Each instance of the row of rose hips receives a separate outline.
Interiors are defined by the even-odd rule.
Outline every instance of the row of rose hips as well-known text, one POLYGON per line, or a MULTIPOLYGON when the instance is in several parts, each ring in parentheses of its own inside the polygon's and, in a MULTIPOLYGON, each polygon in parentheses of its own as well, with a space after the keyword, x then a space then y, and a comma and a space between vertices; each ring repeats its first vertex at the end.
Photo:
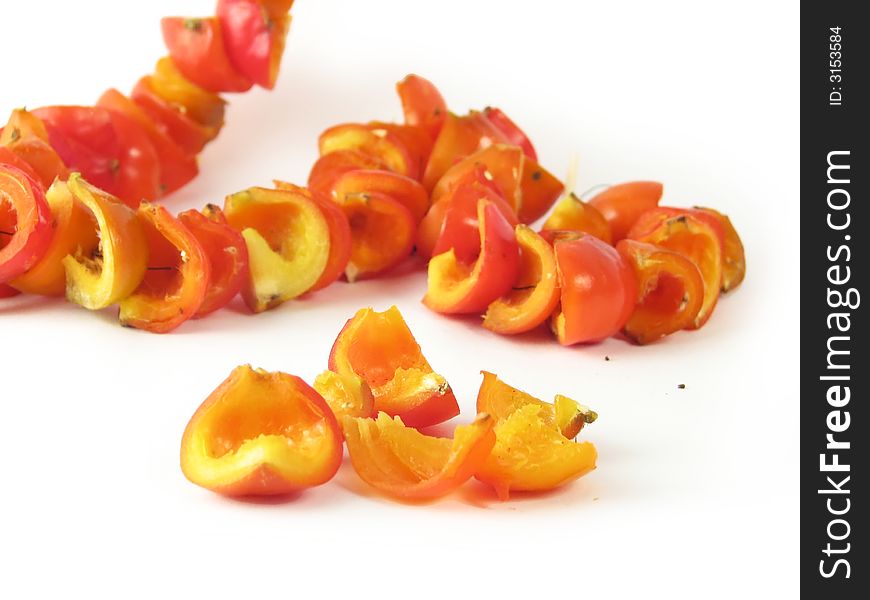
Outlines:
POLYGON ((648 343, 678 330, 700 328, 710 317, 721 292, 731 290, 741 282, 746 269, 742 243, 729 219, 713 209, 659 207, 663 186, 656 182, 634 182, 613 186, 585 202, 573 193, 566 194, 537 234, 527 224, 546 214, 562 192, 563 184, 537 164, 537 155, 527 135, 500 110, 491 108, 458 116, 449 112, 440 92, 429 81, 411 74, 397 85, 405 115, 405 125, 378 123, 337 125, 320 135, 321 156, 309 175, 309 188, 343 205, 353 223, 354 257, 348 268, 348 278, 376 274, 398 263, 413 250, 429 261, 426 306, 444 314, 482 314, 484 326, 500 334, 518 334, 548 322, 562 345, 595 342, 619 333, 638 343, 648 343))
POLYGON ((709 318, 721 293, 734 289, 745 276, 745 260, 742 243, 728 218, 713 209, 658 207, 663 187, 655 182, 635 182, 614 186, 585 202, 573 194, 566 195, 538 232, 517 221, 501 199, 488 188, 487 165, 500 151, 496 146, 473 156, 476 170, 445 199, 447 207, 429 265, 428 292, 423 301, 435 311, 450 314, 479 314, 485 327, 502 335, 527 332, 547 322, 562 345, 594 342, 620 333, 636 343, 648 343, 680 330, 701 328, 709 318))
MULTIPOLYGON (((228 196, 222 209, 210 204, 200 213, 188 210, 176 218, 163 208, 145 201, 134 212, 76 174, 55 182, 43 198, 38 183, 17 170, 21 202, 29 201, 43 217, 43 230, 52 222, 52 235, 32 235, 33 240, 42 239, 41 252, 33 255, 8 282, 17 289, 33 293, 60 294, 89 309, 100 309, 119 302, 121 323, 155 332, 170 331, 191 317, 206 315, 228 302, 239 291, 253 312, 266 310, 305 293, 323 288, 342 276, 350 281, 383 273, 410 255, 417 240, 417 227, 429 210, 429 193, 418 179, 438 161, 432 158, 457 151, 441 142, 450 130, 442 127, 434 141, 428 138, 431 127, 418 122, 409 104, 414 92, 434 87, 420 77, 410 76, 397 85, 409 115, 405 124, 373 123, 365 125, 349 124, 330 128, 320 138, 321 157, 312 170, 308 189, 276 181, 277 189, 253 188, 228 196)), ((529 157, 522 157, 529 175, 523 186, 527 197, 545 208, 555 200, 562 186, 529 157)), ((506 138, 497 128, 519 130, 499 111, 490 109, 455 120, 506 138)), ((20 239, 28 228, 15 225, 20 239)))
POLYGON ((337 125, 325 131, 318 140, 321 155, 309 174, 308 187, 314 195, 332 199, 342 207, 351 226, 351 250, 344 276, 349 280, 374 276, 398 264, 414 250, 429 261, 429 286, 424 302, 437 312, 484 314, 484 326, 503 335, 526 332, 549 320, 560 342, 567 345, 600 340, 620 332, 636 343, 648 343, 681 329, 695 329, 707 322, 721 291, 730 291, 742 281, 746 266, 741 241, 728 218, 712 209, 681 209, 658 207, 663 187, 655 182, 634 182, 611 187, 586 202, 569 192, 536 234, 527 224, 545 214, 562 192, 562 184, 537 164, 537 154, 527 136, 500 110, 491 108, 459 117, 450 112, 434 84, 412 74, 397 84, 405 115, 405 124, 377 122, 337 125))
MULTIPOLYGON (((113 298, 82 302, 74 277, 66 282, 70 298, 90 308, 100 308, 134 294, 136 311, 121 310, 122 323, 154 331, 169 331, 188 318, 213 312, 240 291, 249 307, 257 313, 343 278, 373 277, 397 265, 414 250, 430 259, 426 304, 440 313, 485 313, 483 326, 502 334, 523 333, 548 321, 562 344, 598 341, 621 331, 636 342, 647 343, 680 329, 700 327, 708 319, 722 288, 725 292, 740 283, 745 267, 742 245, 729 220, 713 210, 658 208, 662 186, 650 181, 614 186, 585 203, 571 192, 561 201, 538 234, 523 223, 544 214, 561 193, 562 184, 537 164, 534 148, 519 128, 501 111, 491 108, 459 117, 451 114, 433 84, 412 74, 398 84, 406 123, 343 124, 324 131, 319 140, 321 156, 311 171, 307 189, 279 182, 277 190, 254 188, 227 197, 223 212, 214 205, 181 214, 176 224, 165 210, 146 204, 139 209, 139 219, 121 219, 129 230, 139 220, 146 235, 127 235, 128 281, 113 298)), ((75 194, 61 184, 47 195, 61 230, 54 239, 65 240, 33 273, 52 272, 52 290, 28 282, 38 278, 29 273, 12 284, 29 292, 60 293, 64 286, 62 259, 74 248, 90 270, 103 265, 103 240, 125 238, 108 225, 98 238, 81 239, 86 217, 70 218, 74 235, 65 235, 63 214, 75 214, 75 194)), ((103 210, 84 199, 93 216, 103 210)), ((86 189, 76 181, 74 190, 86 189)))
MULTIPOLYGON (((81 193, 93 198, 117 198, 136 209, 142 200, 156 200, 188 183, 198 172, 196 155, 218 134, 223 125, 226 102, 218 93, 244 91, 256 84, 271 90, 277 77, 289 25, 292 0, 218 0, 215 17, 201 18, 167 17, 161 24, 170 55, 158 60, 154 73, 139 79, 129 97, 112 88, 104 93, 94 106, 52 106, 31 111, 16 109, 0 132, 0 195, 0 298, 23 292, 48 295, 63 295, 67 286, 62 260, 71 252, 92 260, 102 254, 98 234, 121 233, 129 216, 117 208, 118 223, 111 219, 97 228, 103 209, 89 212, 64 185, 45 193, 55 181, 66 182, 76 172, 104 193, 81 193)), ((135 267, 145 260, 144 254, 132 260, 130 280, 134 282, 140 274, 135 267)), ((129 293, 131 284, 118 281, 119 287, 129 293)), ((133 233, 132 246, 143 236, 133 233)), ((122 297, 119 292, 110 294, 114 301, 122 297)), ((72 187, 81 191, 85 187, 76 182, 72 187)))

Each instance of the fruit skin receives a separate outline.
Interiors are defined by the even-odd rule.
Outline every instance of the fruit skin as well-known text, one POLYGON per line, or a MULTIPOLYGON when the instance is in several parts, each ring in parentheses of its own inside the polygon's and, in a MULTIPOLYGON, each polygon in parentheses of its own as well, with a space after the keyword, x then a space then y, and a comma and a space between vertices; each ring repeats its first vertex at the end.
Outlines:
POLYGON ((537 154, 530 139, 501 109, 493 107, 488 107, 484 109, 484 116, 498 129, 503 133, 510 143, 521 148, 524 154, 533 161, 537 162, 538 158, 537 154))
POLYGON ((483 327, 500 334, 509 335, 522 333, 532 330, 546 321, 558 305, 560 297, 560 287, 554 251, 548 242, 526 225, 518 225, 515 230, 517 242, 520 249, 520 262, 517 279, 513 289, 489 305, 483 319, 483 327))
POLYGON ((580 239, 588 234, 576 230, 553 229, 543 229, 538 233, 546 242, 552 246, 555 246, 557 242, 564 241, 571 241, 580 239))
POLYGON ((201 18, 175 17, 166 17, 161 20, 161 27, 164 41, 174 62, 183 75, 190 81, 210 92, 244 92, 252 88, 253 82, 235 69, 230 62, 225 46, 220 22, 217 17, 201 18))
POLYGON ((322 397, 298 377, 280 372, 271 373, 245 365, 236 368, 224 382, 210 394, 191 418, 183 434, 180 454, 182 472, 189 481, 212 491, 228 496, 271 496, 288 494, 325 483, 335 475, 342 460, 342 435, 334 415, 322 397))
POLYGON ((418 126, 423 130, 434 140, 438 135, 448 113, 445 100, 437 88, 429 80, 414 74, 410 74, 396 84, 396 90, 400 98, 403 110, 405 123, 412 126, 418 126))
POLYGON ((327 224, 329 232, 329 254, 326 265, 320 277, 309 291, 313 292, 324 288, 335 282, 344 274, 351 255, 353 239, 350 224, 346 215, 339 205, 320 193, 286 182, 275 180, 276 189, 293 191, 305 195, 313 201, 318 207, 327 224))
POLYGON ((13 166, 0 164, 0 232, 0 272, 0 284, 4 284, 25 273, 43 257, 49 246, 55 228, 51 218, 51 211, 45 197, 42 185, 22 171, 13 166))
POLYGON ((595 413, 568 399, 557 397, 557 406, 546 403, 504 383, 491 373, 483 372, 484 378, 478 394, 478 410, 484 407, 494 411, 496 442, 490 455, 475 475, 477 479, 493 486, 500 499, 507 500, 511 491, 545 491, 567 484, 596 468, 597 452, 592 442, 573 442, 563 433, 575 434, 580 431, 576 421, 591 422, 598 418, 595 413))
POLYGON ((485 199, 496 207, 511 227, 515 227, 519 222, 513 209, 503 196, 494 181, 489 180, 486 170, 481 166, 475 166, 472 170, 468 171, 455 182, 450 191, 439 199, 422 221, 417 236, 417 249, 420 256, 431 257, 453 249, 458 259, 464 262, 473 262, 481 252, 478 210, 479 201, 485 199))
POLYGON ((219 95, 204 89, 198 86, 184 77, 170 56, 165 56, 157 61, 153 74, 150 79, 151 88, 160 98, 177 107, 197 123, 204 126, 218 131, 223 127, 227 102, 219 95))
POLYGON ((434 311, 444 314, 483 313, 492 302, 511 290, 516 281, 519 269, 519 249, 513 229, 496 206, 487 200, 480 200, 478 204, 478 215, 480 238, 480 254, 471 266, 458 259, 453 249, 431 258, 428 269, 428 287, 423 303, 434 311))
MULTIPOLYGON (((6 146, 0 146, 0 165, 13 167, 24 173, 33 180, 39 182, 43 182, 38 173, 32 168, 30 164, 20 157, 6 146)), ((48 185, 44 185, 45 188, 50 187, 50 181, 48 185)), ((0 129, 0 136, 2 136, 2 129, 0 129)))
POLYGON ((495 444, 494 421, 489 415, 481 414, 471 424, 457 426, 452 439, 427 436, 405 425, 399 417, 391 418, 381 411, 376 419, 345 417, 343 422, 348 450, 353 466, 360 478, 387 495, 406 500, 430 500, 451 493, 481 468, 495 444))
POLYGON ((575 230, 595 236, 608 244, 612 244, 612 235, 610 225, 600 212, 592 205, 583 201, 571 192, 560 201, 542 226, 542 230, 575 230))
POLYGON ((98 310, 109 306, 127 297, 138 287, 146 272, 148 256, 148 245, 142 226, 133 210, 116 198, 90 185, 74 172, 69 178, 67 184, 72 195, 89 210, 96 222, 99 234, 96 246, 80 248, 76 253, 68 255, 62 261, 65 271, 67 300, 90 310, 98 310))
POLYGON ((370 308, 360 309, 344 326, 336 338, 329 355, 329 369, 343 377, 359 377, 369 386, 374 396, 375 410, 401 417, 405 424, 412 427, 423 427, 443 422, 459 414, 459 409, 454 393, 444 377, 434 372, 398 309, 394 306, 380 313, 370 308))
POLYGON ((276 82, 291 20, 290 15, 285 12, 272 12, 258 0, 218 0, 216 13, 221 25, 221 32, 229 61, 237 71, 257 85, 267 89, 273 89, 276 82))
POLYGON ((242 289, 242 297, 249 308, 256 313, 272 308, 307 292, 318 282, 328 263, 330 251, 330 237, 328 224, 316 202, 308 195, 299 191, 286 189, 276 190, 255 187, 229 196, 225 199, 224 212, 229 224, 241 233, 245 240, 249 257, 248 277, 242 289))
POLYGON ((627 236, 629 231, 637 220, 645 211, 657 207, 663 193, 663 184, 653 181, 635 181, 611 186, 588 200, 588 204, 598 210, 610 225, 611 233, 610 243, 614 244, 627 236))
POLYGON ((746 267, 745 253, 742 241, 729 217, 712 208, 700 207, 695 207, 695 210, 711 215, 718 220, 722 228, 723 238, 722 259, 723 257, 722 292, 727 293, 740 285, 745 277, 746 267))
POLYGON ((70 169, 78 171, 92 184, 117 197, 135 209, 141 200, 153 200, 159 196, 159 165, 156 150, 144 129, 134 120, 123 114, 100 107, 86 106, 50 106, 34 109, 33 114, 41 119, 47 128, 50 142, 70 169))
POLYGON ((196 177, 198 170, 197 162, 195 156, 187 153, 162 129, 158 127, 146 111, 133 101, 114 89, 109 89, 97 100, 97 106, 102 107, 127 117, 135 122, 146 134, 156 152, 159 169, 159 188, 160 196, 166 195, 178 189, 196 177))
POLYGON ((554 246, 561 289, 560 306, 553 315, 551 325, 561 345, 598 342, 619 332, 631 316, 637 296, 637 281, 633 270, 615 249, 593 236, 585 235, 578 239, 557 241, 554 246))
POLYGON ((532 404, 542 410, 539 414, 546 424, 554 427, 560 431, 565 438, 571 439, 577 436, 584 426, 595 421, 598 415, 592 410, 565 396, 557 394, 552 404, 543 401, 500 380, 496 374, 481 370, 483 377, 478 393, 476 405, 477 412, 489 414, 498 421, 503 421, 519 408, 532 404))
POLYGON ((181 221, 170 214, 165 207, 143 202, 136 213, 148 241, 148 269, 138 288, 119 302, 119 320, 122 325, 157 333, 166 333, 173 330, 196 314, 206 296, 209 286, 211 269, 208 256, 196 237, 181 221))
POLYGON ((5 158, 2 162, 18 168, 33 177, 47 189, 57 177, 65 180, 69 173, 68 168, 49 142, 49 136, 44 123, 31 112, 24 109, 14 109, 6 124, 0 131, 0 152, 7 157, 11 154, 16 158, 5 158))
POLYGON ((307 185, 309 190, 316 194, 331 198, 335 182, 346 172, 354 170, 384 170, 388 167, 383 161, 375 157, 367 155, 357 150, 337 150, 321 156, 315 162, 309 174, 307 185))
POLYGON ((401 138, 393 132, 386 129, 357 123, 344 123, 329 128, 322 133, 318 140, 319 155, 324 156, 337 151, 354 151, 360 153, 384 164, 388 170, 415 179, 419 177, 419 165, 401 138))
POLYGON ((367 192, 346 195, 336 200, 346 217, 351 229, 351 245, 350 256, 344 272, 346 279, 350 282, 379 275, 397 266, 411 254, 414 245, 415 223, 414 217, 407 207, 391 196, 375 192, 367 192))
POLYGON ((5 299, 17 296, 22 292, 5 284, 0 284, 0 299, 5 299))
POLYGON ((117 136, 108 112, 98 107, 76 106, 48 106, 32 110, 32 114, 43 122, 48 134, 48 141, 71 171, 80 172, 84 178, 97 187, 115 195, 112 168, 112 162, 118 160, 117 136))
POLYGON ((447 113, 432 150, 421 181, 426 189, 431 190, 441 178, 456 162, 485 148, 495 143, 507 143, 508 141, 502 132, 495 127, 481 112, 471 111, 468 115, 458 116, 452 113, 447 113))
POLYGON ((43 256, 22 275, 11 281, 12 286, 25 293, 52 296, 64 296, 66 283, 63 259, 68 255, 75 253, 78 248, 95 248, 98 242, 95 222, 87 208, 73 196, 65 182, 57 180, 48 190, 45 195, 55 227, 54 232, 43 256))
POLYGON ((190 230, 202 247, 208 259, 210 272, 208 288, 194 318, 201 318, 227 305, 241 290, 248 276, 248 260, 247 247, 241 234, 229 225, 220 207, 209 203, 201 212, 191 209, 178 214, 179 220, 190 230))
POLYGON ((357 194, 370 194, 377 193, 389 196, 404 206, 413 214, 415 225, 421 221, 429 208, 429 197, 426 191, 419 182, 411 178, 388 171, 373 169, 357 169, 348 171, 339 176, 332 187, 330 196, 339 203, 345 198, 357 194))
MULTIPOLYGON (((472 111, 462 117, 448 113, 434 146, 422 177, 422 183, 428 190, 435 190, 443 177, 453 178, 449 173, 454 166, 468 157, 481 153, 494 145, 512 145, 511 139, 481 112, 472 111)), ((515 176, 519 178, 520 191, 511 195, 514 186, 505 183, 505 177, 499 176, 500 186, 512 188, 502 190, 508 200, 512 202, 521 222, 528 223, 536 220, 545 214, 563 191, 563 184, 530 156, 523 155, 522 165, 515 176)), ((499 160, 491 156, 490 160, 499 160)))
POLYGON ((692 326, 704 301, 704 283, 701 273, 691 259, 677 252, 629 239, 623 239, 617 245, 617 250, 634 270, 638 281, 638 296, 635 308, 623 330, 626 337, 638 344, 650 343, 672 333, 692 326))
POLYGON ((220 126, 208 126, 200 124, 177 107, 163 98, 155 91, 153 76, 146 76, 139 79, 131 92, 131 98, 135 104, 141 108, 158 129, 170 139, 188 156, 194 157, 203 150, 207 143, 214 139, 220 131, 220 126))
POLYGON ((522 205, 522 185, 521 176, 525 161, 522 149, 516 146, 498 143, 487 147, 458 161, 445 172, 433 187, 432 192, 433 204, 437 203, 465 181, 470 171, 479 170, 486 181, 490 182, 494 190, 500 193, 516 214, 522 205))
POLYGON ((391 134, 403 144, 414 166, 412 170, 416 175, 415 180, 419 179, 425 168, 434 146, 434 141, 421 127, 380 121, 371 121, 366 125, 371 131, 380 133, 385 131, 391 134))
POLYGON ((521 222, 526 223, 531 223, 539 219, 547 213, 563 192, 564 186, 561 181, 531 158, 525 156, 522 171, 521 184, 522 203, 518 215, 521 222))
POLYGON ((697 329, 703 326, 711 316, 719 299, 723 281, 723 249, 725 245, 725 235, 720 220, 707 212, 693 209, 685 209, 670 207, 658 207, 641 214, 628 234, 627 238, 656 245, 685 255, 694 262, 701 274, 704 282, 704 301, 689 329, 697 329))

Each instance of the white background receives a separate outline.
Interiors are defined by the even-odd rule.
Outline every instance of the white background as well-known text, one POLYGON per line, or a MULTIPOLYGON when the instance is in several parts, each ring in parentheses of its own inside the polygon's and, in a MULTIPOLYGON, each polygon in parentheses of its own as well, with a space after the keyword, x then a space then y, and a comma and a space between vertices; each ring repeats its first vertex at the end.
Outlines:
MULTIPOLYGON (((57 301, 26 298, 0 303, 0 597, 182 597, 259 597, 309 597, 314 594, 492 597, 524 593, 592 598, 788 598, 797 596, 799 367, 798 6, 790 2, 739 2, 713 7, 695 1, 623 2, 403 1, 299 0, 278 89, 233 97, 225 131, 201 158, 202 176, 166 202, 175 210, 219 201, 228 193, 278 177, 302 183, 316 155, 316 135, 339 121, 401 118, 393 83, 412 71, 436 81, 454 110, 499 105, 529 132, 546 166, 563 176, 573 153, 580 154, 579 188, 634 179, 661 179, 668 204, 714 206, 730 214, 746 243, 749 271, 743 287, 723 300, 706 328, 641 349, 615 340, 591 347, 561 348, 542 334, 519 339, 498 338, 471 322, 437 317, 418 303, 426 285, 423 273, 333 288, 255 318, 230 309, 164 337, 119 328, 113 309, 95 315, 57 301), (194 409, 235 365, 247 362, 312 378, 325 367, 330 345, 345 319, 362 306, 386 307, 398 303, 435 368, 448 377, 469 420, 482 368, 548 400, 558 391, 590 404, 602 417, 586 434, 600 449, 599 469, 561 492, 498 503, 475 482, 453 497, 423 507, 399 504, 369 492, 346 463, 335 480, 286 504, 254 504, 222 499, 185 481, 177 464, 181 433, 194 409)), ((163 52, 157 19, 164 14, 211 14, 209 0, 34 2, 2 2, 0 112, 52 103, 91 103, 110 85, 127 91, 163 52)))

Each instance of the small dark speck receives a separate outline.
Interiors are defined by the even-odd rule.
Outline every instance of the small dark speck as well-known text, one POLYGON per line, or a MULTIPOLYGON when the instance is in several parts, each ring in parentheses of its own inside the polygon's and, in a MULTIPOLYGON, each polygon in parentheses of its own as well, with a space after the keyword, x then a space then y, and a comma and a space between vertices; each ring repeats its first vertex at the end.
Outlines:
POLYGON ((677 385, 678 389, 685 389, 686 387, 687 386, 683 383, 681 383, 677 385))
POLYGON ((536 181, 541 179, 542 175, 542 172, 540 171, 534 171, 532 174, 532 180, 536 181))
POLYGON ((600 497, 593 497, 593 501, 597 501, 599 498, 600 497))
POLYGON ((609 356, 605 355, 604 359, 605 361, 609 361, 611 360, 609 356))

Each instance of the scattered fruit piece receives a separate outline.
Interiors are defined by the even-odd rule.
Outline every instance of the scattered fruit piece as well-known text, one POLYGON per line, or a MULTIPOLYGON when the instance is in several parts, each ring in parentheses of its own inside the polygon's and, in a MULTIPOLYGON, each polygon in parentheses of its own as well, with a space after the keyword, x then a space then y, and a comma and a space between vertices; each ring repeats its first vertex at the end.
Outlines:
POLYGON ((360 478, 383 493, 403 499, 416 500, 432 499, 446 495, 462 484, 481 468, 491 451, 495 442, 492 417, 485 414, 478 415, 473 424, 457 426, 452 440, 424 435, 413 428, 405 426, 399 417, 391 418, 381 411, 376 419, 344 417, 344 427, 347 445, 353 466, 360 478))
MULTIPOLYGON (((496 441, 491 454, 475 475, 476 478, 493 486, 500 499, 507 500, 511 491, 545 491, 561 486, 582 476, 595 468, 597 453, 594 445, 589 442, 575 442, 563 435, 556 423, 557 409, 499 381, 494 375, 485 373, 478 399, 478 405, 502 404, 503 413, 496 418, 495 433, 496 441)), ((584 408, 584 416, 580 417, 583 423, 594 421, 598 415, 584 408)), ((573 420, 569 420, 570 433, 579 430, 573 420)))
POLYGON ((359 376, 371 388, 375 402, 375 410, 402 418, 404 423, 412 427, 424 427, 445 421, 459 414, 459 408, 454 395, 447 381, 432 369, 398 309, 394 306, 384 312, 379 313, 370 308, 361 309, 345 325, 335 340, 329 359, 329 369, 342 376, 359 376))
POLYGON ((192 483, 218 493, 234 496, 262 496, 286 494, 322 484, 330 480, 339 468, 342 457, 342 436, 334 415, 321 396, 298 377, 279 372, 271 373, 245 365, 237 367, 223 383, 203 402, 186 427, 181 444, 181 467, 184 474, 192 483))

